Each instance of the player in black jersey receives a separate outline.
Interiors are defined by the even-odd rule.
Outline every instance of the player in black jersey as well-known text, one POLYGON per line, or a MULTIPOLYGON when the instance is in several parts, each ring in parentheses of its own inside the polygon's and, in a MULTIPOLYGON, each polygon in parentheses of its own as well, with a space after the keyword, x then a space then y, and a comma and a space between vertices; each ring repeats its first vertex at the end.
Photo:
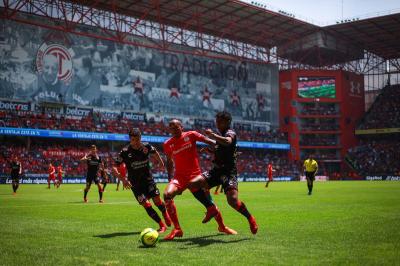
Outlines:
POLYGON ((127 179, 119 174, 117 167, 113 167, 113 173, 120 178, 126 188, 131 188, 132 191, 139 204, 143 206, 148 214, 154 221, 158 223, 160 227, 158 231, 162 233, 166 231, 166 223, 169 227, 171 225, 171 221, 164 204, 160 197, 160 193, 157 187, 150 170, 150 156, 154 156, 158 163, 164 167, 164 164, 158 152, 153 146, 148 143, 141 143, 141 133, 139 129, 134 128, 129 131, 130 143, 121 150, 116 161, 116 166, 125 162, 128 174, 128 179, 127 179), (165 225, 153 207, 149 200, 151 198, 157 207, 161 211, 165 221, 165 225))
POLYGON ((10 164, 11 172, 11 176, 13 192, 13 195, 15 195, 17 190, 19 186, 20 177, 22 173, 22 166, 20 162, 18 160, 17 156, 13 156, 12 160, 10 164))
POLYGON ((236 134, 230 127, 232 118, 229 112, 223 111, 216 114, 216 125, 220 134, 214 133, 211 129, 207 129, 205 132, 208 137, 215 140, 216 144, 213 150, 214 156, 213 166, 211 170, 198 177, 191 180, 189 187, 198 188, 204 188, 208 189, 218 185, 222 185, 228 201, 229 205, 246 217, 248 220, 252 234, 257 234, 258 226, 254 217, 248 211, 244 203, 238 199, 238 192, 237 169, 236 163, 237 159, 237 139, 236 134))
POLYGON ((98 176, 99 170, 101 166, 102 162, 102 159, 98 156, 97 152, 97 148, 95 145, 91 145, 90 152, 83 157, 82 156, 81 161, 86 161, 87 165, 86 186, 84 190, 84 203, 88 202, 87 197, 87 193, 89 192, 92 182, 93 182, 97 185, 99 194, 99 202, 103 204, 103 189, 98 176))

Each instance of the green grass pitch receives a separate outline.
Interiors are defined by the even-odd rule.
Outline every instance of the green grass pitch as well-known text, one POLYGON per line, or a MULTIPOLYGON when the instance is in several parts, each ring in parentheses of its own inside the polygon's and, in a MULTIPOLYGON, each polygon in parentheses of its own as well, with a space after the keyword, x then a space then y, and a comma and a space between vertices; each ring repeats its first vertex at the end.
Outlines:
MULTIPOLYGON (((243 183, 239 185, 240 197, 257 219, 260 231, 255 236, 251 234, 246 219, 228 206, 224 195, 213 196, 223 215, 226 224, 238 231, 238 235, 230 236, 218 233, 214 219, 207 224, 201 224, 205 209, 187 192, 175 199, 185 236, 170 242, 160 241, 156 248, 142 248, 138 243, 140 231, 147 227, 157 228, 156 224, 149 218, 142 207, 137 204, 130 191, 115 191, 115 185, 108 185, 104 197, 105 203, 99 205, 97 191, 93 187, 89 194, 89 204, 82 203, 82 190, 85 185, 64 185, 59 189, 45 189, 45 185, 21 185, 17 195, 13 197, 10 185, 0 185, 0 265, 208 265, 349 265, 400 265, 400 182, 316 182, 313 196, 307 196, 305 183, 298 182, 284 183, 273 182, 267 190, 262 183, 243 183)), ((160 190, 164 189, 165 184, 160 184, 160 190)))

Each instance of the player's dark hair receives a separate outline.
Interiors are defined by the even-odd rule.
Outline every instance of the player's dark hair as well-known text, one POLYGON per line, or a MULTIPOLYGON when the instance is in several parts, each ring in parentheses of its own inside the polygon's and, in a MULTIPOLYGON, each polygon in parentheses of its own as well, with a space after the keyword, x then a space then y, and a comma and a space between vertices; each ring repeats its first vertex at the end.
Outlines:
POLYGON ((222 119, 229 122, 229 124, 231 123, 232 119, 232 117, 230 113, 226 111, 221 111, 217 113, 215 117, 218 119, 222 119))
POLYGON ((90 148, 93 149, 97 149, 96 145, 91 145, 90 148))
POLYGON ((139 128, 133 128, 131 129, 130 129, 128 134, 130 138, 131 137, 136 137, 141 136, 141 132, 139 128))

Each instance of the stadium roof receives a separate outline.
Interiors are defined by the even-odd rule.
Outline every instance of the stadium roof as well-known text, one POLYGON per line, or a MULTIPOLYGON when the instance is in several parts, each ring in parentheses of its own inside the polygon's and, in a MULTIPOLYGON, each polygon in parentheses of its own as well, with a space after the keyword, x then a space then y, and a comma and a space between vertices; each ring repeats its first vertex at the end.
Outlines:
POLYGON ((385 59, 400 58, 400 13, 390 15, 355 21, 347 23, 333 25, 324 28, 329 32, 350 42, 354 45, 369 51, 385 59))
MULTIPOLYGON (((236 0, 215 0, 211 1, 199 0, 160 0, 154 1, 132 0, 104 0, 88 1, 70 0, 70 1, 91 7, 110 11, 146 20, 177 27, 218 37, 269 48, 275 47, 284 49, 298 40, 319 31, 324 31, 354 47, 371 52, 385 59, 400 58, 400 14, 391 15, 366 19, 324 27, 320 27, 301 20, 236 0)), ((325 55, 331 64, 341 62, 347 59, 342 56, 335 62, 334 57, 336 51, 323 50, 323 53, 318 53, 319 60, 313 63, 318 65, 325 55)), ((303 63, 309 63, 313 61, 309 58, 303 63)), ((290 59, 301 60, 298 56, 290 59)))

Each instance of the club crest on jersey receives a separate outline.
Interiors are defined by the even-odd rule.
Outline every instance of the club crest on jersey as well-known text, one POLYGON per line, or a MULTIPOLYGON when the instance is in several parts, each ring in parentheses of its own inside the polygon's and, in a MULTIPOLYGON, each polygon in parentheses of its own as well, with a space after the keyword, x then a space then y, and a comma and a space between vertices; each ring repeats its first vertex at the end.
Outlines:
POLYGON ((142 150, 144 154, 147 154, 148 152, 148 148, 147 148, 144 146, 142 150))
POLYGON ((185 136, 184 141, 189 141, 189 137, 186 137, 185 136))
POLYGON ((131 159, 132 155, 131 152, 130 154, 129 152, 128 157, 130 157, 131 159))

